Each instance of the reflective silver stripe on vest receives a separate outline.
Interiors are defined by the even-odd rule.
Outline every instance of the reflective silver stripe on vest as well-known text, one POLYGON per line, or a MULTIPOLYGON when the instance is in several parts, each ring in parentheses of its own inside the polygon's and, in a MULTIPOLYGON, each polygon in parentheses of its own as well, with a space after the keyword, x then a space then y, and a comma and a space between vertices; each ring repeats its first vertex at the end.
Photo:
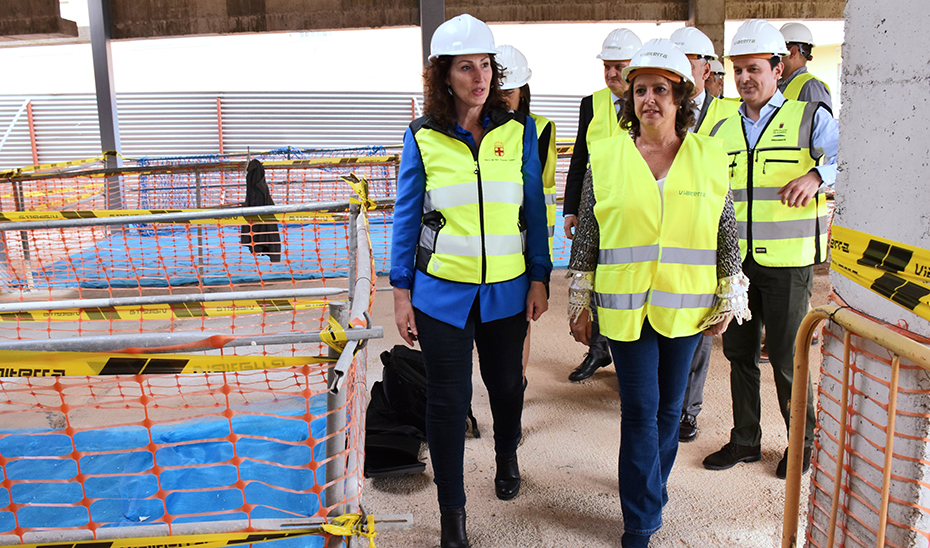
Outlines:
POLYGON ((662 249, 661 263, 668 264, 703 265, 717 265, 717 257, 716 250, 702 250, 686 248, 666 247, 662 249))
POLYGON ((477 187, 476 182, 469 182, 459 184, 446 186, 432 189, 425 193, 423 211, 428 212, 438 209, 449 208, 464 205, 476 204, 478 200, 477 187))
MULTIPOLYGON (((804 108, 798 132, 798 146, 804 148, 810 148, 812 144, 813 128, 814 120, 816 112, 819 107, 819 103, 815 102, 808 102, 804 108)), ((811 158, 815 158, 812 150, 811 158)))
POLYGON ((493 181, 485 180, 482 185, 483 199, 484 203, 505 203, 509 204, 522 205, 524 192, 523 185, 519 183, 500 181, 493 181))
MULTIPOLYGON (((435 253, 461 256, 476 257, 481 257, 481 239, 480 235, 470 236, 461 236, 448 234, 443 232, 437 240, 435 253)), ((519 234, 512 235, 486 235, 486 250, 488 256, 499 256, 523 253, 523 237, 519 234)))
POLYGON ((658 260, 659 256, 659 244, 621 248, 599 249, 598 264, 625 264, 658 260))
POLYGON ((554 193, 546 193, 545 196, 545 202, 547 206, 550 205, 556 205, 557 201, 557 193, 553 192, 554 193))
POLYGON ((553 225, 549 225, 548 228, 548 236, 549 238, 553 238, 555 233, 555 228, 553 225))
POLYGON ((713 294, 684 294, 670 293, 656 290, 652 290, 649 301, 651 305, 665 308, 678 309, 708 308, 713 307, 716 303, 716 296, 713 294))
MULTIPOLYGON (((753 222, 753 239, 773 240, 799 238, 815 237, 815 229, 813 219, 803 219, 790 221, 772 222, 753 222)), ((738 220, 737 225, 739 238, 747 240, 747 222, 738 220)), ((824 236, 827 232, 828 222, 827 216, 817 217, 820 234, 824 236)))
MULTIPOLYGON (((423 212, 429 212, 434 210, 474 204, 478 202, 477 184, 473 182, 469 182, 454 185, 450 185, 432 189, 425 193, 423 212)), ((485 181, 483 185, 483 198, 485 202, 496 203, 509 203, 519 205, 523 205, 523 189, 522 184, 497 181, 485 181)))
POLYGON ((595 292, 595 302, 596 306, 607 309, 624 310, 633 310, 638 309, 644 306, 649 292, 631 294, 621 294, 601 293, 595 292))
MULTIPOLYGON (((782 187, 753 187, 753 201, 781 201, 782 197, 778 192, 782 187)), ((744 189, 732 189, 732 194, 734 202, 747 202, 749 193, 748 189, 742 188, 744 189)))

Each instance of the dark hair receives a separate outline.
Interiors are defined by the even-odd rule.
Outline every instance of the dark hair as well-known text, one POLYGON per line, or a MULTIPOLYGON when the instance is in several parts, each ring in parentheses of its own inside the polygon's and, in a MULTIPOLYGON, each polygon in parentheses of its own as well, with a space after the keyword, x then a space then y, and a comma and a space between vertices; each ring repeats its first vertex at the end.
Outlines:
MULTIPOLYGON (((695 122, 695 118, 693 110, 694 104, 691 97, 695 86, 685 78, 676 83, 672 82, 673 101, 678 107, 676 112, 675 131, 679 138, 684 139, 689 130, 695 122)), ((622 129, 631 131, 634 137, 639 136, 641 127, 640 120, 636 117, 632 82, 623 96, 625 100, 620 124, 622 129)))
MULTIPOLYGON (((455 121, 456 113, 454 99, 450 88, 446 82, 452 65, 453 56, 441 55, 424 69, 423 77, 424 81, 424 113, 431 116, 441 127, 451 126, 455 121)), ((489 54, 492 71, 489 94, 482 111, 482 115, 492 109, 507 109, 500 90, 503 69, 496 60, 495 54, 489 54)))
POLYGON ((530 100, 531 96, 529 84, 528 83, 523 85, 520 89, 520 99, 518 105, 518 111, 528 116, 530 115, 530 100))
POLYGON ((799 54, 809 61, 812 59, 812 47, 810 44, 799 42, 788 42, 787 45, 789 51, 791 46, 798 46, 799 54))
POLYGON ((782 63, 782 59, 781 56, 777 55, 773 55, 769 60, 770 65, 773 71, 777 67, 779 63, 782 63))

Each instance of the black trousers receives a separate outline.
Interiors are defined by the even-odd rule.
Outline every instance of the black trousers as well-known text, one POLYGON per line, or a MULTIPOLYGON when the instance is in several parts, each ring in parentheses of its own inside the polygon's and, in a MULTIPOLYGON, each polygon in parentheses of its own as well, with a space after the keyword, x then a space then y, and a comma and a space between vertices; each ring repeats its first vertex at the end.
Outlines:
MULTIPOLYGON (((750 279, 749 306, 753 319, 740 325, 733 321, 723 335, 724 353, 731 365, 731 392, 733 407, 734 426, 729 441, 746 446, 759 445, 761 440, 761 387, 759 363, 763 325, 765 329, 766 345, 773 370, 779 406, 787 428, 790 417, 790 403, 793 379, 795 339, 802 320, 808 311, 813 282, 813 267, 769 267, 758 265, 750 255, 743 263, 743 271, 750 279)), ((815 421, 812 386, 809 379, 803 379, 808 385, 808 397, 805 446, 812 446, 815 421)))
POLYGON ((521 434, 521 420, 524 396, 522 365, 523 346, 528 324, 524 312, 508 318, 487 322, 481 322, 476 301, 463 330, 438 320, 415 308, 415 316, 427 374, 427 395, 426 426, 431 461, 441 510, 451 510, 464 507, 466 502, 463 473, 466 416, 472 397, 473 345, 477 347, 481 375, 488 392, 493 422, 495 450, 498 455, 515 455, 521 434))

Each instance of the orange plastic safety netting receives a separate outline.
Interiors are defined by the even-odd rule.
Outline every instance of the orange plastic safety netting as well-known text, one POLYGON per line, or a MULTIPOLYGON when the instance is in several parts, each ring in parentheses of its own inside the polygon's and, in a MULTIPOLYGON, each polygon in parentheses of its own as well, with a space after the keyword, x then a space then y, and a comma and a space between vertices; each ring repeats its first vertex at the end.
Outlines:
MULTIPOLYGON (((337 300, 350 301, 352 326, 367 327, 360 312, 369 310, 374 286, 354 285, 361 278, 373 279, 369 217, 364 206, 356 218, 346 210, 357 192, 327 163, 275 165, 274 159, 266 161, 265 180, 274 203, 288 210, 239 217, 228 209, 244 201, 245 165, 227 162, 127 168, 101 173, 97 166, 66 174, 33 173, 5 184, 17 184, 15 204, 0 196, 5 224, 40 220, 42 225, 3 231, 3 292, 0 296, 0 342, 65 343, 46 353, 6 352, 0 373, 0 538, 9 544, 65 539, 161 535, 219 530, 257 530, 289 520, 328 516, 334 509, 357 504, 361 488, 364 415, 364 350, 349 361, 335 399, 326 354, 338 354, 350 324, 332 324, 328 308, 337 300), (211 209, 217 212, 180 220, 161 209, 211 209), (138 208, 145 196, 165 198, 140 211, 113 210, 113 201, 138 208), (106 354, 75 354, 89 344, 106 347, 106 354), (151 346, 185 352, 151 355, 122 352, 156 352, 151 346), (93 196, 65 193, 66 188, 83 188, 93 196), (85 376, 81 367, 96 367, 100 375, 85 376), (346 202, 321 210, 319 202, 346 202), (202 373, 165 374, 173 369, 202 373)), ((322 544, 305 538, 277 543, 322 544)))
MULTIPOLYGON (((844 340, 831 329, 824 329, 824 364, 818 389, 818 413, 819 436, 816 442, 815 464, 811 478, 809 525, 805 536, 810 546, 825 547, 827 543, 841 428, 844 432, 843 474, 840 483, 837 526, 835 542, 843 546, 875 546, 879 532, 884 460, 887 451, 893 452, 890 498, 891 510, 887 514, 887 529, 881 545, 891 547, 915 546, 930 542, 930 532, 921 524, 930 518, 930 507, 920 502, 915 494, 930 487, 920 471, 930 466, 930 461, 920 448, 930 444, 924 425, 930 420, 930 413, 911 406, 895 408, 894 446, 885 447, 889 424, 888 416, 892 387, 891 376, 893 353, 879 345, 855 334, 850 338, 849 391, 846 422, 841 425, 844 340)), ((914 381, 897 386, 897 401, 917 403, 926 396, 926 386, 920 385, 926 374, 920 367, 901 362, 902 379, 910 376, 914 381)), ((901 327, 884 324, 892 330, 925 345, 929 342, 901 327)), ((845 303, 834 292, 829 301, 845 307, 845 303)))

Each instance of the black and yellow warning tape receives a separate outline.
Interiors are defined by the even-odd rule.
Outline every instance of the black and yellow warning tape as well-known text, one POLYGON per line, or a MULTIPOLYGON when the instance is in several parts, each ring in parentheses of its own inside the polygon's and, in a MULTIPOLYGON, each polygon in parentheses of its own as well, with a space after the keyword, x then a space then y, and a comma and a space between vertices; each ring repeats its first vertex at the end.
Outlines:
POLYGON ((106 376, 113 375, 164 375, 202 373, 218 373, 283 368, 335 362, 336 357, 316 356, 288 357, 254 355, 230 356, 215 356, 172 354, 136 354, 28 351, 8 350, 0 353, 0 377, 106 376))
POLYGON ((831 250, 832 257, 831 268, 853 281, 906 308, 922 318, 930 320, 930 251, 843 227, 834 225, 832 229, 831 250))

